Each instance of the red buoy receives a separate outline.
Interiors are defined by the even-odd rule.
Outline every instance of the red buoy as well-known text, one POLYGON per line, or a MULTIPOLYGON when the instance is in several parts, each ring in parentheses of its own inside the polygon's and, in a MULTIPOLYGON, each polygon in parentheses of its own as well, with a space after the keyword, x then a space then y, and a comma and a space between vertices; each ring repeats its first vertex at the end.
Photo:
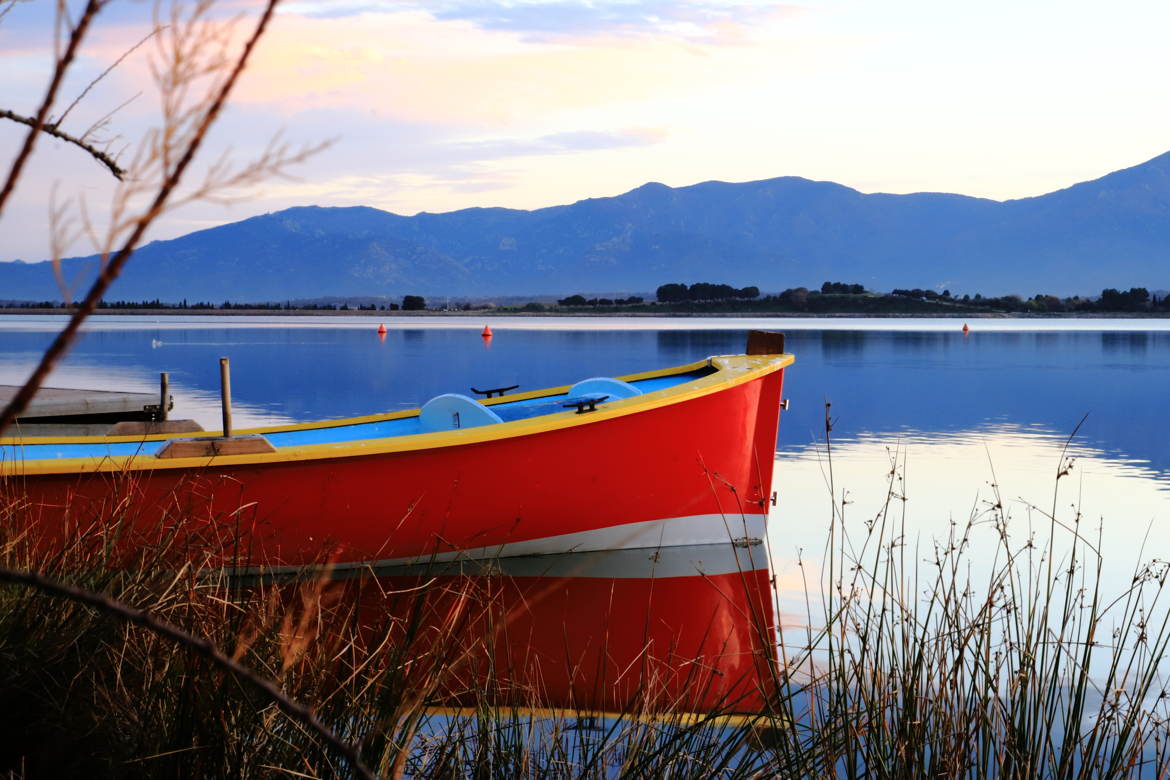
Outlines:
POLYGON ((384 335, 388 332, 384 324, 380 324, 377 330, 378 334, 380 335, 384 335))
POLYGON ((485 325, 485 326, 481 334, 482 338, 491 338, 493 335, 492 331, 489 326, 485 325))
POLYGON ((966 335, 969 331, 970 330, 968 324, 964 323, 963 327, 962 328, 963 333, 966 335))

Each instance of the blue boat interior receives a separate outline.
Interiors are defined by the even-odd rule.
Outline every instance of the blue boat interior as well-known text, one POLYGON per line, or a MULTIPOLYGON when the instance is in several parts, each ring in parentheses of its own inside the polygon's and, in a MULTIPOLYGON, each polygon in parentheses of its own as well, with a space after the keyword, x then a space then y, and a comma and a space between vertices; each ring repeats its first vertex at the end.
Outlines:
MULTIPOLYGON (((440 395, 424 404, 417 415, 377 421, 350 423, 293 430, 264 432, 265 438, 276 448, 326 444, 337 444, 442 431, 508 422, 575 410, 585 412, 609 402, 673 387, 708 375, 716 369, 705 367, 698 370, 628 382, 606 377, 589 378, 573 385, 566 393, 513 401, 494 399, 489 406, 465 395, 452 393, 440 395)), ((117 442, 98 441, 50 444, 0 444, 0 458, 4 461, 120 457, 153 455, 166 444, 166 440, 117 442)))

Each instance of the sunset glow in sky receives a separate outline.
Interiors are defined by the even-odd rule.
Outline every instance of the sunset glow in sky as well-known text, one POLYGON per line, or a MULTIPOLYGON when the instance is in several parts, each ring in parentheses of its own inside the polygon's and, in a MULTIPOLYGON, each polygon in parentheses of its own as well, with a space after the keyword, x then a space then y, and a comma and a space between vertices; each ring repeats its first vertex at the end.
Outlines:
MULTIPOLYGON (((152 237, 164 238, 294 205, 368 205, 406 214, 481 206, 535 208, 625 192, 650 180, 677 186, 708 180, 742 181, 790 175, 838 182, 865 192, 945 191, 1001 199, 1040 194, 1147 160, 1170 149, 1170 101, 1164 99, 1170 5, 1152 0, 1121 0, 1107 5, 1071 0, 990 0, 976 5, 921 0, 811 0, 807 2, 614 0, 379 2, 355 0, 290 0, 282 9, 208 151, 208 161, 229 148, 241 160, 257 153, 276 132, 295 145, 336 138, 334 145, 294 171, 296 179, 271 182, 231 205, 193 205, 161 222, 152 237)), ((0 223, 0 260, 46 258, 49 193, 83 193, 99 215, 110 177, 81 153, 47 139, 0 223)), ((20 2, 0 23, 0 107, 31 115, 48 74, 52 2, 20 2)), ((144 94, 114 118, 114 130, 131 142, 155 119, 145 46, 100 84, 68 121, 76 131, 141 90, 144 94)), ((103 19, 75 78, 66 84, 64 103, 150 29, 151 4, 124 0, 103 19)), ((19 126, 0 125, 0 151, 8 158, 22 138, 19 126)), ((237 0, 231 10, 255 11, 254 3, 237 0)), ((72 253, 93 251, 81 240, 72 253)))

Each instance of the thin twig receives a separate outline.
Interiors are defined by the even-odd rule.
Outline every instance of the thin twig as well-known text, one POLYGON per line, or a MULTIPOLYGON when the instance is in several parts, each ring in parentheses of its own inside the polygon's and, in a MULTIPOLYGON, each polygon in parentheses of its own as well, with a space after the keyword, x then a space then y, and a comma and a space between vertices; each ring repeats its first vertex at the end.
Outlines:
POLYGON ((4 21, 3 20, 16 4, 17 0, 8 0, 8 2, 0 4, 0 21, 4 21))
POLYGON ((180 628, 145 611, 128 605, 104 595, 55 581, 35 572, 21 572, 0 565, 0 581, 32 587, 39 591, 90 606, 173 640, 197 653, 250 685, 268 697, 285 714, 302 722, 347 759, 358 776, 373 780, 373 776, 361 761, 353 746, 346 742, 318 719, 311 709, 291 699, 274 684, 223 653, 208 639, 197 637, 180 628))
POLYGON ((59 127, 64 121, 68 115, 92 89, 97 84, 132 53, 165 28, 161 27, 156 27, 132 47, 125 52, 99 75, 90 82, 58 118, 53 123, 53 127, 59 127))
MULTIPOLYGON (((89 138, 92 134, 103 128, 116 113, 140 97, 143 92, 138 92, 92 123, 81 135, 82 140, 89 138)), ((107 146, 111 145, 118 137, 116 136, 107 143, 107 146)))
MULTIPOLYGON (((117 179, 122 180, 126 172, 108 154, 79 138, 73 136, 60 130, 57 124, 44 124, 39 127, 41 132, 70 143, 84 150, 110 170, 117 179)), ((6 109, 0 109, 0 118, 5 118, 34 128, 38 126, 35 118, 23 116, 6 109)))

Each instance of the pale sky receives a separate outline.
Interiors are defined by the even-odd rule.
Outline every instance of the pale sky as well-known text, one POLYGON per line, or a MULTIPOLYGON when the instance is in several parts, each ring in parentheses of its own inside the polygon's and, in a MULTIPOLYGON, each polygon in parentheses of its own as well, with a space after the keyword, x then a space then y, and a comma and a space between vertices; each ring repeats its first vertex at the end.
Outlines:
MULTIPOLYGON (((270 182, 230 205, 193 205, 159 223, 152 236, 159 239, 295 205, 369 205, 404 214, 479 206, 534 208, 623 193, 650 180, 678 187, 707 180, 744 181, 791 175, 838 182, 865 192, 944 191, 1000 199, 1041 194, 1145 161, 1170 149, 1170 103, 1165 96, 1170 5, 1162 1, 986 0, 978 4, 921 0, 811 0, 807 2, 621 0, 380 2, 355 0, 291 0, 283 7, 210 146, 207 161, 230 149, 239 160, 256 154, 276 132, 295 145, 336 138, 332 147, 294 170, 295 179, 270 182)), ((85 195, 90 213, 100 217, 112 183, 107 173, 79 152, 46 138, 0 222, 0 260, 47 258, 49 195, 85 195)), ((18 2, 0 24, 0 107, 31 115, 48 73, 52 2, 18 2)), ((148 75, 149 47, 142 47, 93 91, 65 124, 76 131, 140 91, 142 95, 114 118, 113 130, 131 143, 157 116, 148 75)), ((100 23, 78 73, 66 85, 64 103, 150 29, 151 3, 119 0, 100 23)), ((2 171, 21 139, 21 127, 0 119, 2 171)), ((228 0, 228 11, 255 10, 250 0, 228 0)), ((92 252, 83 239, 70 253, 92 252)))

